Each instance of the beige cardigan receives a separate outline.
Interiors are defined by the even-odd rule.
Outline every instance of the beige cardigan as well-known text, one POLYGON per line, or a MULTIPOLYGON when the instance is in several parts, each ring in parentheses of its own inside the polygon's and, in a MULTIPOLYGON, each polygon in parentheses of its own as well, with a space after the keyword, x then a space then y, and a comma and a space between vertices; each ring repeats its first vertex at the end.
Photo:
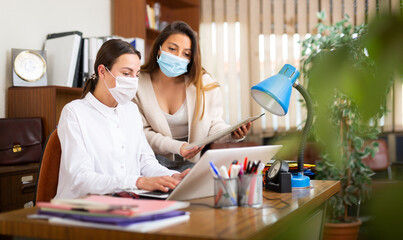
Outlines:
MULTIPOLYGON (((163 155, 172 160, 174 154, 180 154, 180 148, 185 142, 172 139, 171 132, 167 121, 158 103, 152 84, 149 73, 141 73, 139 77, 139 84, 137 94, 133 100, 137 104, 143 119, 144 131, 147 139, 155 154, 163 155)), ((189 135, 188 139, 190 143, 214 134, 223 129, 229 126, 224 121, 222 117, 223 114, 222 99, 220 88, 216 88, 205 92, 205 110, 203 118, 200 121, 201 110, 193 128, 189 123, 188 128, 189 135)), ((186 88, 186 93, 188 116, 188 122, 192 123, 193 117, 195 113, 196 95, 196 89, 193 84, 186 88)), ((209 74, 204 74, 202 78, 204 86, 214 81, 209 74)), ((229 134, 216 142, 223 142, 234 141, 229 134)), ((194 157, 189 161, 196 162, 200 157, 200 153, 194 157)), ((188 81, 186 76, 186 82, 188 81)))

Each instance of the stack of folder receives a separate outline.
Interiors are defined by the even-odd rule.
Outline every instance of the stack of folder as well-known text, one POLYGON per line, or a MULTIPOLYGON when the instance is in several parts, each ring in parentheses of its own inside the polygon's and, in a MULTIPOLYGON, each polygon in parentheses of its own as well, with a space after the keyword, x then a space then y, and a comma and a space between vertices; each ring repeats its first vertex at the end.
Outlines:
MULTIPOLYGON (((316 170, 316 165, 312 164, 304 164, 303 171, 304 169, 304 175, 311 177, 314 177, 316 170)), ((296 161, 290 161, 284 160, 288 163, 289 167, 289 172, 293 174, 297 174, 297 167, 298 165, 296 161)), ((267 163, 263 171, 264 173, 264 174, 270 169, 271 165, 271 163, 267 163)))
POLYGON ((39 209, 36 217, 41 218, 46 218, 52 223, 57 223, 89 227, 144 232, 154 230, 189 220, 189 213, 179 210, 189 206, 189 202, 152 200, 121 198, 99 195, 92 195, 82 199, 54 199, 50 202, 37 202, 39 209))

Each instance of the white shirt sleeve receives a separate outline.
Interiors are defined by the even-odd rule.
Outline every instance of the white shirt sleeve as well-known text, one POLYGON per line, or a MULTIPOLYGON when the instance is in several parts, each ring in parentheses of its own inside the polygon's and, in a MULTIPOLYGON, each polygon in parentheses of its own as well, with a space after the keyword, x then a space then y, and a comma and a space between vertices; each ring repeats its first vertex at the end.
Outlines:
POLYGON ((141 175, 146 177, 161 176, 167 176, 165 175, 171 176, 176 173, 179 173, 176 171, 170 170, 167 168, 161 165, 155 157, 154 153, 151 148, 146 139, 144 132, 142 132, 141 135, 142 141, 141 139, 142 144, 141 153, 140 163, 141 167, 141 175))

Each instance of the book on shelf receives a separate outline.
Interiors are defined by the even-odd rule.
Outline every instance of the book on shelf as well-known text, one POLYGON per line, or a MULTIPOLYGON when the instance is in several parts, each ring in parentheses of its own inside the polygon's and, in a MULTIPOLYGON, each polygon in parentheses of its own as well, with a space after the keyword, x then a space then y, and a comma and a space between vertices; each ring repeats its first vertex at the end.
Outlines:
POLYGON ((148 3, 146 6, 146 13, 149 24, 149 28, 154 29, 156 29, 155 20, 155 14, 153 6, 152 8, 148 3))

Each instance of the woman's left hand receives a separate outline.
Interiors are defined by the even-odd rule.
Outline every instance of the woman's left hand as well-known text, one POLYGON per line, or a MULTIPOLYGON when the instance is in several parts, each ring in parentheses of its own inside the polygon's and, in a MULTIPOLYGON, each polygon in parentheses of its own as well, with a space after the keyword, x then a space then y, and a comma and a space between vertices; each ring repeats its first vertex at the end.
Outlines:
POLYGON ((252 124, 251 122, 247 123, 246 125, 242 125, 242 126, 235 130, 231 133, 231 137, 234 139, 240 139, 247 135, 248 132, 252 124))

